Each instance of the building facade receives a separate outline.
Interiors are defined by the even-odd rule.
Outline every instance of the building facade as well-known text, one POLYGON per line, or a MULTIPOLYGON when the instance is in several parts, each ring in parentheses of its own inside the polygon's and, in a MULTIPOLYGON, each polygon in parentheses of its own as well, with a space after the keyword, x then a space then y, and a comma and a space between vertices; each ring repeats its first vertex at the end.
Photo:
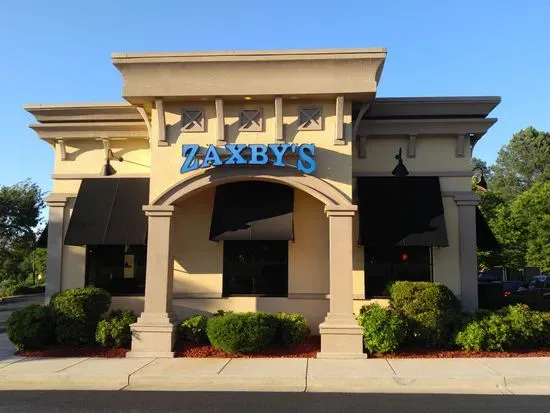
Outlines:
POLYGON ((362 357, 362 331, 354 319, 361 305, 386 298, 388 284, 395 280, 435 281, 446 285, 460 298, 465 311, 477 309, 476 225, 478 196, 472 191, 472 148, 496 120, 487 117, 501 99, 492 97, 379 98, 375 97, 386 55, 385 49, 204 53, 164 53, 114 54, 111 61, 122 74, 124 103, 115 103, 25 106, 37 119, 31 126, 54 150, 53 190, 46 200, 49 209, 46 299, 58 291, 90 285, 100 286, 113 293, 113 307, 132 309, 141 315, 134 326, 131 356, 172 356, 175 321, 194 314, 210 314, 219 310, 303 313, 321 337, 321 358, 362 357))

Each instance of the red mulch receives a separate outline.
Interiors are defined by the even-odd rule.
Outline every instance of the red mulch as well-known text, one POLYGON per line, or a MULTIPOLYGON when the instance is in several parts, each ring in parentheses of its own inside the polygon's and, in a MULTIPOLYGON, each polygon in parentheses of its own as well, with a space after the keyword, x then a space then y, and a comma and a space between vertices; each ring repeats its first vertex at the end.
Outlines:
POLYGON ((17 352, 16 355, 24 357, 93 357, 116 358, 124 358, 129 349, 121 348, 111 348, 94 345, 78 346, 66 346, 54 345, 42 350, 28 350, 17 352))
POLYGON ((500 358, 523 357, 550 357, 550 348, 538 349, 531 350, 527 349, 519 351, 501 352, 477 351, 451 350, 442 350, 423 348, 409 348, 400 350, 398 353, 392 354, 373 354, 372 358, 387 358, 391 359, 410 358, 479 358, 483 357, 488 358, 500 358))
POLYGON ((234 355, 226 353, 220 350, 215 349, 210 345, 197 346, 186 342, 177 342, 175 349, 175 357, 202 358, 315 358, 320 349, 320 336, 311 336, 303 343, 285 347, 279 346, 272 346, 260 353, 254 354, 238 354, 234 355))
MULTIPOLYGON (((175 351, 175 357, 202 358, 315 358, 320 349, 320 336, 312 336, 304 343, 286 347, 278 346, 272 346, 257 354, 242 354, 232 355, 213 348, 209 345, 198 346, 182 341, 176 342, 175 351)), ((550 357, 550 348, 509 352, 489 352, 483 351, 479 352, 456 350, 440 350, 424 348, 405 348, 394 354, 371 354, 371 358, 388 358, 392 359, 407 358, 478 358, 482 357, 499 358, 522 357, 550 357)), ((90 357, 123 358, 130 349, 122 349, 106 348, 94 345, 72 347, 55 345, 42 350, 30 350, 18 352, 17 356, 28 357, 90 357)))

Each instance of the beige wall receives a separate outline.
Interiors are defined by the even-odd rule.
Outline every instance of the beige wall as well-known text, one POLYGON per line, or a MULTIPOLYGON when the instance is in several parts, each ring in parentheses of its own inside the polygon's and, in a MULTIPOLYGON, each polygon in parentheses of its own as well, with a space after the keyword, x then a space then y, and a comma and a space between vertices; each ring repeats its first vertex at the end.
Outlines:
MULTIPOLYGON (((101 169, 105 163, 105 152, 101 140, 89 140, 79 139, 65 141, 66 160, 61 160, 61 153, 59 149, 59 144, 56 145, 54 170, 53 174, 91 174, 99 176, 101 169)), ((110 139, 110 146, 113 152, 116 157, 122 157, 126 161, 120 162, 115 160, 111 161, 112 166, 116 169, 118 174, 148 174, 150 171, 150 158, 149 141, 142 139, 110 139)))
MULTIPOLYGON (((283 121, 287 143, 297 144, 312 143, 316 145, 317 176, 331 184, 345 194, 351 196, 352 179, 351 168, 351 145, 334 145, 335 127, 336 127, 335 100, 315 101, 289 101, 283 101, 283 121), (322 105, 323 119, 323 129, 318 131, 308 131, 298 130, 298 115, 300 107, 313 103, 322 105)), ((157 128, 158 115, 155 109, 152 115, 152 125, 153 135, 151 157, 152 166, 150 199, 154 200, 166 190, 180 181, 182 177, 180 171, 183 160, 181 154, 182 144, 197 144, 204 147, 210 144, 216 144, 216 130, 215 105, 211 102, 180 103, 165 103, 166 138, 170 145, 163 147, 157 146, 158 138, 157 128), (205 132, 181 132, 181 114, 183 108, 199 108, 205 111, 205 132)), ((226 130, 225 136, 228 143, 260 143, 264 144, 275 143, 274 101, 262 101, 251 103, 244 101, 233 101, 224 102, 224 111, 226 130), (262 108, 264 123, 262 132, 239 132, 238 114, 240 110, 247 108, 262 108)), ((351 104, 347 102, 344 109, 344 122, 348 125, 345 129, 349 135, 351 119, 351 104)))

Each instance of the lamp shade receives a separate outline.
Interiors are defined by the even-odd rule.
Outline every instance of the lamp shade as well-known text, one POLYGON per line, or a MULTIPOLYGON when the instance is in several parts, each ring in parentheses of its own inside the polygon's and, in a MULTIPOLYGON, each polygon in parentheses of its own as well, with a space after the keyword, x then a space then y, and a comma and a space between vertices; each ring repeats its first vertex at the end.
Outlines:
POLYGON ((110 161, 111 160, 107 159, 105 164, 102 169, 100 173, 101 176, 110 176, 116 174, 116 170, 110 165, 110 161))

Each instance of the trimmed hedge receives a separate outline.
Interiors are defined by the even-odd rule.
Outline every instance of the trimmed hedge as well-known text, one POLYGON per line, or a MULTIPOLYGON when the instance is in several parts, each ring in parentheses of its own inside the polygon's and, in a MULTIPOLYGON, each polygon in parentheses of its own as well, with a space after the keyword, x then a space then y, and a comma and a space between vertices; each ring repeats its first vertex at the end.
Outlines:
POLYGON ((207 344, 209 341, 207 334, 207 326, 208 318, 202 315, 196 315, 186 319, 182 321, 179 327, 179 333, 180 337, 187 341, 191 342, 198 345, 207 344))
POLYGON ((106 313, 111 303, 111 297, 109 293, 102 289, 94 287, 87 287, 78 289, 69 289, 53 295, 50 301, 55 327, 55 334, 58 343, 66 345, 93 344, 95 341, 95 336, 97 325, 103 314, 106 313))
POLYGON ((405 339, 407 334, 407 322, 400 317, 392 308, 384 308, 377 304, 372 304, 367 306, 362 307, 358 319, 359 324, 364 328, 364 345, 367 350, 372 353, 391 353, 396 351, 405 339))
POLYGON ((8 320, 8 337, 15 346, 18 351, 25 350, 40 349, 45 347, 55 341, 54 328, 54 324, 49 307, 36 304, 32 304, 21 309, 14 311, 10 316, 8 320))
POLYGON ((296 313, 292 314, 289 314, 281 312, 276 315, 278 326, 275 339, 276 342, 283 345, 296 344, 304 342, 311 332, 305 316, 296 313))
POLYGON ((210 342, 213 347, 232 354, 245 353, 254 353, 262 350, 272 343, 277 331, 278 323, 275 315, 259 312, 249 312, 245 313, 230 313, 209 318, 207 324, 207 335, 210 342))
POLYGON ((527 305, 518 304, 504 308, 496 312, 490 313, 485 312, 474 315, 456 335, 455 343, 464 350, 485 351, 503 351, 513 349, 545 347, 550 344, 550 315, 531 310, 527 305))
POLYGON ((461 320, 460 305, 458 300, 449 288, 439 283, 423 282, 397 281, 391 285, 389 289, 392 308, 396 310, 409 324, 409 330, 408 339, 417 344, 433 347, 444 347, 452 341, 453 334, 461 320))
POLYGON ((103 319, 98 322, 95 337, 96 342, 104 346, 120 347, 129 347, 131 343, 132 333, 129 326, 137 321, 137 317, 133 311, 127 310, 113 310, 103 319))

